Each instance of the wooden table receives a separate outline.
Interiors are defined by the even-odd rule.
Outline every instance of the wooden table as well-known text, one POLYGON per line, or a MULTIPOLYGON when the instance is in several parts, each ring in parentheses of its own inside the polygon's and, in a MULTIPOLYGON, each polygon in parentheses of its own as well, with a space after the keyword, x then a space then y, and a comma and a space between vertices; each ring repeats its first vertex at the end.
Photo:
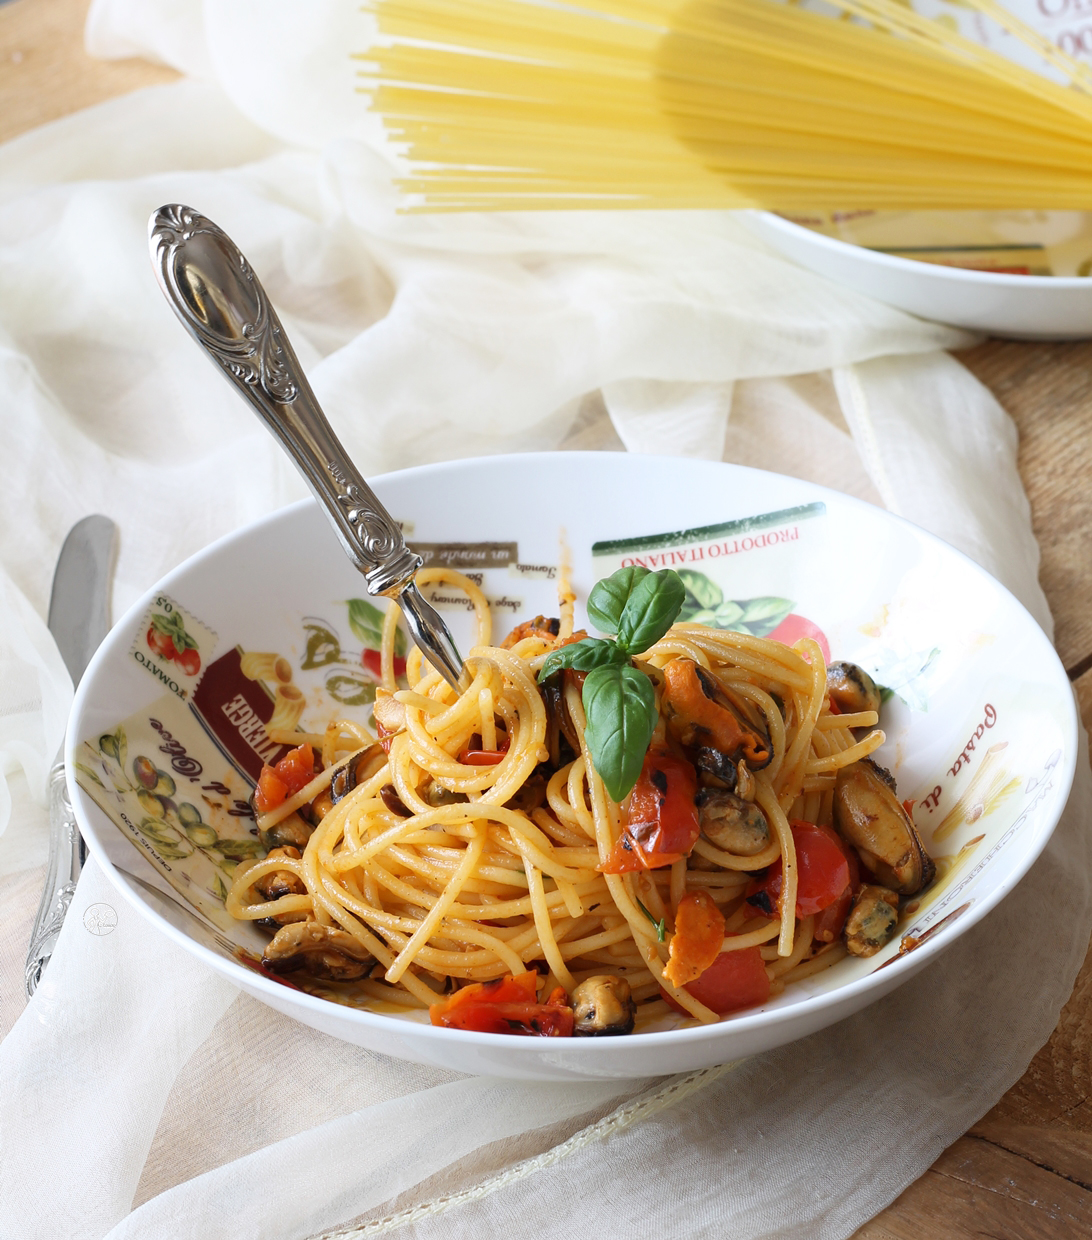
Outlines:
MULTIPOLYGON (((984 1237, 1054 1240, 1092 1234, 1092 952, 1052 1037, 1009 1093, 883 1213, 859 1230, 855 1240, 979 1240, 984 1237)), ((1020 434, 1019 463, 1042 552, 1041 581, 1055 617, 1057 650, 1077 689, 1085 724, 1092 727, 1092 343, 1031 344, 991 340, 963 354, 961 359, 995 394, 1017 423, 1020 434)), ((89 0, 14 0, 0 7, 0 141, 93 103, 176 76, 169 70, 139 61, 95 62, 83 52, 82 27, 89 0)))

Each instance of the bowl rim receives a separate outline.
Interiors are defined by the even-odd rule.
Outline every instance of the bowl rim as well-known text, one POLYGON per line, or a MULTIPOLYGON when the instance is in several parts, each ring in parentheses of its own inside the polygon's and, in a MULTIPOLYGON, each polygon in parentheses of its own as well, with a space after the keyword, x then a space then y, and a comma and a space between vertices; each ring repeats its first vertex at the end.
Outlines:
MULTIPOLYGON (((909 520, 821 484, 747 466, 690 457, 587 451, 555 451, 503 454, 432 463, 384 473, 368 480, 373 485, 396 479, 426 480, 437 475, 480 466, 534 468, 537 463, 561 459, 666 461, 716 471, 725 470, 800 487, 827 502, 848 506, 903 526, 962 561, 972 573, 986 577, 1041 638, 1050 671, 1063 689, 1065 750, 1059 765, 1064 794, 1057 813, 1003 880, 952 923, 943 925, 916 949, 855 980, 784 1007, 741 1012, 711 1024, 631 1034, 624 1039, 564 1039, 582 1049, 574 1052, 592 1068, 598 1060, 617 1056, 620 1047, 646 1048, 676 1044, 695 1046, 708 1040, 770 1028, 858 1000, 857 1011, 916 973, 995 908, 1023 878, 1045 849, 1068 802, 1077 764, 1078 718, 1069 678, 1049 638, 1025 606, 1007 587, 963 552, 909 520)), ((296 519, 299 513, 317 507, 315 499, 305 498, 258 518, 218 538, 161 577, 126 610, 95 653, 77 687, 69 716, 65 742, 66 780, 71 803, 89 849, 112 884, 136 910, 173 941, 245 991, 267 994, 277 1009, 299 1005, 320 1017, 334 1006, 343 1018, 376 1031, 450 1045, 454 1039, 465 1047, 513 1049, 522 1045, 529 1060, 539 1057, 542 1039, 513 1035, 456 1030, 340 1004, 288 987, 210 949, 177 927, 146 900, 127 876, 116 868, 97 839, 97 826, 86 830, 89 806, 102 814, 76 782, 74 765, 81 732, 76 724, 90 702, 101 666, 113 658, 116 646, 127 646, 132 628, 155 597, 200 563, 213 560, 264 527, 296 519)))
POLYGON ((786 233, 792 238, 806 241, 841 258, 871 264, 907 275, 967 285, 978 285, 988 288, 1087 291, 1092 295, 1092 277, 1021 275, 933 264, 890 254, 825 234, 797 223, 771 211, 751 209, 746 212, 762 226, 786 233))

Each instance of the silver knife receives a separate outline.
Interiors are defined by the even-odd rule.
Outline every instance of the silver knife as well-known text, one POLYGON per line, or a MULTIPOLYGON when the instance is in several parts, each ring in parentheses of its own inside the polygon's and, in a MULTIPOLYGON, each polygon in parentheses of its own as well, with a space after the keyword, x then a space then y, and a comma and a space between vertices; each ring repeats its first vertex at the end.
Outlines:
MULTIPOLYGON (((109 588, 117 529, 114 523, 102 515, 92 515, 78 522, 69 533, 60 551, 53 582, 47 623, 75 685, 79 682, 89 661, 109 630, 109 588)), ((49 773, 50 841, 46 883, 31 937, 25 969, 25 985, 28 998, 33 994, 53 952, 86 855, 66 787, 63 745, 49 773)))

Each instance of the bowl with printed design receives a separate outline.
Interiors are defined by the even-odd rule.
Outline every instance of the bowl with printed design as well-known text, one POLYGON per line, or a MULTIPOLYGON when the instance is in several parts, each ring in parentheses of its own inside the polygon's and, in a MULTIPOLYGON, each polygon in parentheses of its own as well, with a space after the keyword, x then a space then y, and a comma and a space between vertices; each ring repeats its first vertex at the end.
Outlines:
MULTIPOLYGON (((70 789, 83 836, 113 884, 158 930, 267 1005, 326 1033, 380 1052, 465 1072, 537 1079, 656 1076, 722 1063, 814 1032, 878 1000, 931 962, 1010 891, 1044 848, 1066 802, 1077 755, 1076 715, 1069 682, 1045 634, 1018 601, 980 567, 929 534, 872 506, 803 481, 726 464, 608 453, 554 453, 491 458, 422 467, 376 478, 374 489, 426 563, 456 569, 472 581, 487 599, 497 640, 518 625, 558 613, 558 580, 572 580, 577 627, 589 629, 588 600, 595 583, 624 569, 675 570, 687 588, 681 620, 812 650, 863 668, 883 692, 877 762, 892 773, 935 874, 923 891, 898 901, 897 924, 887 944, 870 956, 848 955, 719 1020, 702 1024, 662 1003, 626 1037, 545 1037, 434 1025, 426 1007, 388 1002, 379 981, 345 986, 328 977, 274 972, 262 962, 271 932, 227 911, 235 877, 264 858, 269 847, 255 820, 254 792, 264 768, 279 771, 295 736, 320 738, 331 719, 348 719, 370 740, 382 674, 383 616, 312 501, 296 504, 221 540, 168 574, 119 621, 94 658, 78 688, 66 741, 70 789), (869 572, 845 574, 847 554, 869 572)), ((464 652, 474 646, 476 618, 466 595, 442 582, 425 588, 464 652)), ((410 651, 395 647, 395 672, 402 674, 410 651)))

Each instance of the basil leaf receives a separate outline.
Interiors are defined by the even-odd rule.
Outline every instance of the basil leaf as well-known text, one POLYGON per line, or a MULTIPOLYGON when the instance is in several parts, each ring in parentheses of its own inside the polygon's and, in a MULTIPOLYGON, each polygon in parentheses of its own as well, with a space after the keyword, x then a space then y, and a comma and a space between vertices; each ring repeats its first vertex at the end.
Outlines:
POLYGON ((647 675, 632 666, 615 663, 593 669, 585 680, 582 697, 587 723, 585 734, 594 766, 614 802, 621 802, 635 785, 658 718, 653 686, 647 675))
POLYGON ((603 632, 613 634, 618 632, 622 614, 628 600, 637 583, 649 575, 649 570, 640 566, 632 566, 618 570, 609 577, 601 580, 592 589, 587 606, 588 616, 592 623, 603 632))
POLYGON ((686 589, 678 574, 672 569, 647 574, 636 583, 625 603, 617 632, 617 643, 629 654, 640 654, 647 650, 666 633, 680 612, 686 597, 686 589))
POLYGON ((562 668, 571 668, 578 671, 590 671, 596 668, 616 663, 628 662, 628 657, 613 641, 597 638, 586 638, 562 647, 552 652, 547 658, 539 672, 538 679, 540 684, 562 668))

